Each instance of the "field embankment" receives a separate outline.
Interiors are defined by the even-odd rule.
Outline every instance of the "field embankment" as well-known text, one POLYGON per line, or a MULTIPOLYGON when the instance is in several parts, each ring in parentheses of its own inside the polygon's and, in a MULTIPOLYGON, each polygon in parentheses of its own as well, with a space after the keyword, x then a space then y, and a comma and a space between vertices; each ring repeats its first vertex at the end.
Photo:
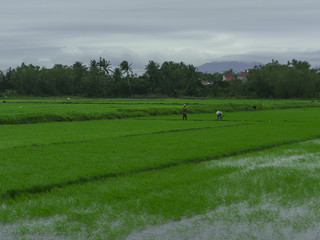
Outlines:
POLYGON ((173 115, 177 115, 181 114, 181 109, 183 104, 187 104, 188 109, 188 113, 194 114, 199 113, 214 113, 218 110, 225 112, 254 111, 270 110, 275 109, 302 108, 320 107, 320 102, 313 100, 220 100, 206 100, 180 99, 136 100, 114 99, 110 100, 106 99, 92 100, 84 101, 86 100, 76 99, 69 103, 58 99, 44 100, 40 100, 36 101, 32 99, 17 99, 0 104, 1 113, 0 116, 0 124, 24 124, 46 122, 57 122, 82 121, 108 119, 118 119, 138 117, 173 115))

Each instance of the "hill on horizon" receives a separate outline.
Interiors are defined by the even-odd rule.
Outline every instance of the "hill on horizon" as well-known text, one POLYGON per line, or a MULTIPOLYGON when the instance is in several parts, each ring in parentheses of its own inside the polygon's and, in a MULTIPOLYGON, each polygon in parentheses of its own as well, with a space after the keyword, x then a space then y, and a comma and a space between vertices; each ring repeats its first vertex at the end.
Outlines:
POLYGON ((244 71, 250 69, 254 68, 255 66, 264 65, 263 63, 259 62, 250 62, 232 61, 212 61, 214 62, 206 63, 197 67, 200 72, 213 74, 214 73, 222 73, 231 69, 236 73, 239 73, 244 71))

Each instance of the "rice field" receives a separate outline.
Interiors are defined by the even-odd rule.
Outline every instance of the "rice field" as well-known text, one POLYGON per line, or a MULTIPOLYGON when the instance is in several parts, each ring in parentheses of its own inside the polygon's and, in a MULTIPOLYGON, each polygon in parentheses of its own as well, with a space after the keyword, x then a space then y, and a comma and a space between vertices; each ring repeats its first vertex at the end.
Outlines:
MULTIPOLYGON (((0 239, 197 239, 320 239, 319 199, 320 111, 315 101, 311 109, 309 100, 303 108, 304 102, 289 102, 286 110, 284 102, 270 101, 268 110, 246 111, 241 107, 239 111, 226 111, 223 120, 216 119, 214 106, 226 106, 249 103, 232 100, 221 102, 194 99, 191 107, 210 104, 212 112, 189 112, 187 121, 183 121, 180 110, 175 114, 144 115, 119 119, 107 119, 84 121, 43 122, 31 124, 0 124, 0 239)), ((142 102, 146 109, 160 106, 164 108, 180 108, 184 100, 166 100, 142 101, 134 100, 129 107, 118 99, 117 111, 125 111, 142 102)), ((54 98, 47 103, 32 101, 25 103, 25 99, 12 104, 49 105, 76 106, 86 112, 87 101, 79 99, 77 104, 62 104, 54 98)), ((100 113, 103 100, 91 100, 92 109, 100 113)), ((59 114, 69 113, 64 109, 59 114)), ((35 111, 30 107, 29 114, 35 111)), ((10 112, 11 116, 18 114, 10 112)))

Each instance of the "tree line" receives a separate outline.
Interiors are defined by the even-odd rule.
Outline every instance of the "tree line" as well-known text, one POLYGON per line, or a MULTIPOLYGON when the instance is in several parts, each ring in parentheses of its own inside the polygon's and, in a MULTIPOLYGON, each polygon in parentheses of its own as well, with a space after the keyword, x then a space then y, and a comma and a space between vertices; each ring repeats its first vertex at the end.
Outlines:
POLYGON ((145 72, 139 76, 133 72, 131 64, 124 60, 117 66, 112 66, 110 62, 101 57, 97 60, 91 60, 88 66, 80 62, 76 62, 71 66, 56 64, 51 69, 23 63, 16 68, 10 68, 5 71, 0 71, 0 93, 2 97, 11 95, 28 96, 73 96, 96 97, 178 97, 186 96, 201 97, 241 97, 264 98, 318 98, 320 91, 320 77, 318 69, 311 69, 309 62, 294 60, 285 64, 280 64, 277 60, 265 65, 256 66, 250 70, 247 79, 238 79, 232 69, 228 70, 236 77, 231 81, 223 81, 223 74, 219 73, 212 74, 199 72, 195 66, 181 62, 166 61, 160 64, 151 59, 145 67, 145 72), (207 81, 212 84, 204 86, 200 81, 207 81))

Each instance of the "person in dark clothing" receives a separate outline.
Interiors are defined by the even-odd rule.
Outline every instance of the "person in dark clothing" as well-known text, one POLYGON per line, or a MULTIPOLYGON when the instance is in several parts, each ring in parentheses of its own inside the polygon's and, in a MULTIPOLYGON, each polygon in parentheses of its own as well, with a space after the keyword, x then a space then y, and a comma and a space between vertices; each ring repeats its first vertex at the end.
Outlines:
POLYGON ((221 120, 223 116, 221 111, 217 111, 216 113, 218 121, 220 118, 221 120))
POLYGON ((182 109, 183 120, 187 120, 187 110, 186 105, 185 103, 182 109))

